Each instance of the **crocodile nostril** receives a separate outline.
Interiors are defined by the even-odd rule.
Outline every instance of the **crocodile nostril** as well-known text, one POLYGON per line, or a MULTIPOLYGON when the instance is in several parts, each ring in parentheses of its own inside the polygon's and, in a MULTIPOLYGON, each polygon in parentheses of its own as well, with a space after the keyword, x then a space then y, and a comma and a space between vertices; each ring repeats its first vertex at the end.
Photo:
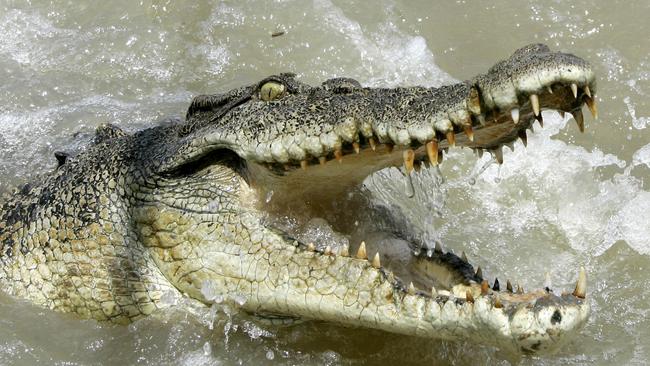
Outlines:
POLYGON ((551 318, 551 323, 554 325, 560 323, 562 320, 562 316, 560 311, 558 310, 560 309, 556 309, 553 314, 551 318))

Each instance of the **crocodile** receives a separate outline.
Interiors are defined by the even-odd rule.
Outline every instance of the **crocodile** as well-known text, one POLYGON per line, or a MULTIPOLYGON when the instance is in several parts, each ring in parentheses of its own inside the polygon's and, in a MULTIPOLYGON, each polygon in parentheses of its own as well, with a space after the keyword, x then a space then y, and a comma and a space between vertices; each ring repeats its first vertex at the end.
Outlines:
POLYGON ((425 87, 369 88, 350 78, 334 78, 314 87, 302 82, 294 74, 282 73, 220 94, 196 96, 190 104, 185 119, 129 133, 107 123, 98 127, 94 141, 80 154, 57 154, 58 167, 5 196, 0 215, 0 287, 7 293, 43 307, 101 321, 128 323, 170 306, 169 296, 185 297, 208 306, 219 299, 238 299, 243 311, 270 320, 296 319, 324 321, 346 326, 371 328, 407 335, 481 343, 518 354, 553 352, 572 339, 589 320, 585 269, 580 270, 575 289, 561 292, 547 287, 531 291, 484 277, 481 269, 470 264, 466 256, 443 250, 440 243, 409 242, 407 263, 394 267, 365 241, 335 245, 298 237, 293 226, 282 224, 282 218, 302 222, 321 217, 342 235, 351 235, 356 213, 372 209, 368 201, 347 199, 366 177, 386 167, 399 167, 406 179, 425 170, 437 169, 448 148, 463 147, 492 154, 502 164, 502 148, 521 138, 524 142, 534 123, 543 124, 542 109, 572 113, 581 131, 584 127, 583 104, 596 116, 594 71, 586 61, 571 54, 552 51, 545 45, 535 44, 523 47, 473 79, 437 88, 425 87))

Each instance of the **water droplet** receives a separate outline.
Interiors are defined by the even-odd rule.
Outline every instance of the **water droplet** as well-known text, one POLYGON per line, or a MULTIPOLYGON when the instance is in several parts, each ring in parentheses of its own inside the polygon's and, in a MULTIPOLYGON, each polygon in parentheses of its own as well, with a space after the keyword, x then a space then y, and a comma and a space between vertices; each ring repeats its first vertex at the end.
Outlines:
POLYGON ((160 300, 161 305, 166 306, 173 306, 177 304, 178 300, 178 296, 172 291, 168 291, 164 292, 160 300))
POLYGON ((218 304, 223 302, 224 299, 217 285, 214 281, 207 280, 202 282, 201 289, 201 293, 207 301, 211 301, 218 304))
POLYGON ((275 356, 274 357, 274 352, 272 350, 268 350, 266 353, 266 358, 269 360, 273 360, 275 356))
POLYGON ((494 179, 495 184, 496 183, 500 183, 501 181, 501 165, 498 165, 497 168, 497 174, 494 179))
POLYGON ((211 348, 211 344, 210 346, 209 342, 206 342, 203 346, 203 352, 205 356, 210 356, 212 352, 211 348))
POLYGON ((412 181, 411 174, 412 173, 406 173, 405 178, 405 195, 406 193, 407 197, 411 198, 413 197, 415 193, 412 181))
POLYGON ((243 295, 239 294, 237 295, 235 295, 233 299, 236 304, 240 306, 242 306, 247 302, 247 298, 243 295))

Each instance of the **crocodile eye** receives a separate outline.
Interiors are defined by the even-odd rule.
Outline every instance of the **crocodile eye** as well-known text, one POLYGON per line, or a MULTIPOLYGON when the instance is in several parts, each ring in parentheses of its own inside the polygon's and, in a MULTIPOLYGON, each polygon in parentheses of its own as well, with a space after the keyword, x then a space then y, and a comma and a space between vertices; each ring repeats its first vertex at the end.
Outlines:
POLYGON ((262 85, 260 89, 260 98, 264 101, 271 101, 279 99, 284 96, 285 92, 285 85, 274 81, 269 81, 262 85))

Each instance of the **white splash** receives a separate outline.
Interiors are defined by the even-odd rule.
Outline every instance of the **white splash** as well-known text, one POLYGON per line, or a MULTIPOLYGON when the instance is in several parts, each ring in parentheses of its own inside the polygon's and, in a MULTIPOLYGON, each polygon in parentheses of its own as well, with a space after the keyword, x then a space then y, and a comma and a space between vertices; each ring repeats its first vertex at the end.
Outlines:
POLYGON ((633 159, 630 168, 637 166, 644 165, 646 165, 646 167, 650 168, 650 144, 648 144, 642 147, 633 154, 633 159))
POLYGON ((328 0, 315 0, 314 5, 315 10, 320 14, 320 20, 328 29, 328 33, 335 34, 343 37, 346 44, 352 44, 358 53, 359 60, 358 69, 354 75, 368 75, 365 83, 369 86, 423 85, 439 85, 456 81, 451 76, 439 68, 435 63, 433 54, 427 46, 426 41, 423 37, 404 34, 393 22, 387 22, 381 26, 381 31, 376 33, 369 33, 357 22, 347 17, 343 11, 328 0))
POLYGON ((650 123, 650 117, 637 117, 636 112, 636 107, 629 96, 626 96, 623 100, 627 107, 629 116, 631 117, 633 127, 640 130, 646 128, 650 123))
MULTIPOLYGON (((449 175, 456 176, 440 186, 440 178, 432 174, 430 168, 414 174, 415 196, 412 200, 403 193, 403 173, 394 168, 384 170, 369 177, 363 184, 373 193, 375 204, 387 206, 397 217, 440 217, 444 223, 434 228, 433 222, 425 220, 403 220, 411 225, 407 230, 422 236, 427 241, 440 239, 444 242, 459 237, 472 237, 471 231, 480 226, 484 235, 496 235, 494 247, 482 250, 496 250, 504 242, 513 241, 508 246, 517 248, 517 238, 535 230, 546 236, 555 231, 562 234, 557 244, 565 242, 577 253, 587 252, 599 256, 621 239, 640 254, 650 254, 650 223, 645 212, 650 205, 650 193, 643 190, 640 181, 625 172, 617 173, 608 178, 599 172, 607 167, 624 169, 627 163, 611 154, 607 154, 595 147, 590 151, 581 146, 566 143, 554 137, 562 130, 574 127, 571 118, 561 119, 557 113, 544 111, 545 129, 536 128, 533 134, 529 134, 527 149, 519 141, 515 146, 515 151, 504 150, 505 164, 498 166, 486 155, 475 163, 469 176, 462 172, 464 168, 452 165, 449 175), (450 189, 461 191, 456 199, 473 203, 472 210, 444 206, 450 189)), ((635 153, 632 165, 650 164, 650 144, 635 153)), ((460 150, 453 150, 444 164, 467 164, 471 159, 453 159, 461 155, 460 150)))

